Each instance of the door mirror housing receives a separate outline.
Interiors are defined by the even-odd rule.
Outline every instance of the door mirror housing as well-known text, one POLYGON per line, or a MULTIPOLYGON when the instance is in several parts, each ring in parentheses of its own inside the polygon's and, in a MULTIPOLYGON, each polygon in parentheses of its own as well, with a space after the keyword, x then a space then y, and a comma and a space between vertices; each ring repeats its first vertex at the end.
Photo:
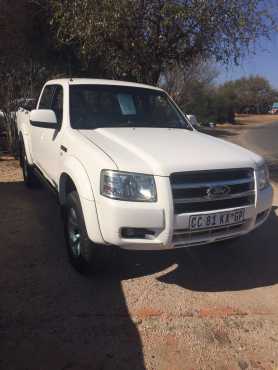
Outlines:
POLYGON ((190 114, 186 114, 186 117, 193 127, 196 129, 198 128, 199 124, 195 115, 190 114))
POLYGON ((44 128, 55 129, 59 129, 56 115, 54 111, 49 109, 35 109, 37 110, 32 110, 30 114, 30 122, 32 126, 44 128))

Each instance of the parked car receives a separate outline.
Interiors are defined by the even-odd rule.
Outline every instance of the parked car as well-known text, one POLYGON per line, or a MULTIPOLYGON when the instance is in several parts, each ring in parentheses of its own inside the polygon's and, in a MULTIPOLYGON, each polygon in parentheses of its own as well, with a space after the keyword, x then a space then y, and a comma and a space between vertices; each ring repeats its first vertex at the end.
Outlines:
POLYGON ((26 110, 30 111, 36 107, 36 99, 30 98, 19 98, 21 99, 16 99, 9 103, 9 111, 0 110, 0 135, 6 137, 4 141, 7 143, 7 137, 9 137, 9 150, 16 156, 14 157, 18 157, 18 132, 17 128, 16 121, 17 110, 26 110))
POLYGON ((273 103, 273 105, 270 111, 268 112, 271 114, 278 114, 278 101, 277 103, 273 103))
MULTIPOLYGON (((16 114, 18 109, 21 109, 30 111, 36 107, 36 104, 37 100, 33 98, 19 98, 21 99, 16 99, 11 102, 10 106, 10 110, 9 114, 10 114, 12 119, 15 120, 16 118, 16 114)), ((4 109, 0 110, 0 118, 4 119, 4 109)))
POLYGON ((187 120, 179 108, 163 90, 152 86, 118 81, 86 79, 58 79, 46 83, 42 90, 36 109, 31 111, 21 110, 16 114, 21 150, 21 162, 25 184, 29 187, 35 187, 39 178, 57 194, 63 215, 65 236, 70 260, 78 271, 87 272, 90 265, 102 250, 121 248, 132 250, 162 250, 193 246, 226 240, 247 234, 263 223, 267 218, 271 209, 273 193, 269 180, 268 169, 262 157, 238 146, 196 131, 187 120))

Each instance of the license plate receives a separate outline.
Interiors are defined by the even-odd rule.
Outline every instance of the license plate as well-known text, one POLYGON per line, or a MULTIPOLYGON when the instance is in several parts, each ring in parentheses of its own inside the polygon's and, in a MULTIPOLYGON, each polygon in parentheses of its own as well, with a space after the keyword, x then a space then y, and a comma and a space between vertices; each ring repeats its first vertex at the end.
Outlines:
POLYGON ((241 209, 239 210, 225 212, 209 214, 195 215, 190 217, 190 230, 205 229, 210 228, 214 228, 218 227, 231 225, 239 223, 243 221, 244 217, 245 209, 241 209))

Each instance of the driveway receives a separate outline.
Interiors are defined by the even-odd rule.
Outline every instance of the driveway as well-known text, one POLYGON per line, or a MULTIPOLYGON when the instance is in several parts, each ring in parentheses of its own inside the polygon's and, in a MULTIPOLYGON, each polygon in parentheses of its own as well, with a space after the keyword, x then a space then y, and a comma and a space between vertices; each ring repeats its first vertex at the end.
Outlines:
MULTIPOLYGON (((278 369, 278 189, 275 184, 276 197, 269 220, 259 229, 237 241, 160 253, 132 252, 121 251, 107 261, 105 270, 96 276, 86 278, 79 275, 68 265, 58 207, 51 195, 44 190, 30 191, 24 187, 17 162, 10 158, 0 159, 0 290, 0 368, 4 370, 109 369, 129 370, 144 369, 162 370, 239 369, 278 369)), ((244 143, 248 146, 246 137, 244 133, 244 143)))

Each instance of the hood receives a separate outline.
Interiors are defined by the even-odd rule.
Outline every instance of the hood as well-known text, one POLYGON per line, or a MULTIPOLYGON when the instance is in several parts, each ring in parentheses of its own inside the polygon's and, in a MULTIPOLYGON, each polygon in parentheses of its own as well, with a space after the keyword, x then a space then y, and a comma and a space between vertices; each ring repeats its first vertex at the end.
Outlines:
POLYGON ((161 176, 168 176, 172 173, 176 172, 219 169, 246 167, 255 167, 257 162, 261 162, 261 157, 241 147, 196 131, 191 131, 184 129, 152 128, 100 128, 93 130, 80 130, 79 132, 89 140, 102 149, 107 155, 113 159, 119 170, 124 171, 151 174, 161 176))

